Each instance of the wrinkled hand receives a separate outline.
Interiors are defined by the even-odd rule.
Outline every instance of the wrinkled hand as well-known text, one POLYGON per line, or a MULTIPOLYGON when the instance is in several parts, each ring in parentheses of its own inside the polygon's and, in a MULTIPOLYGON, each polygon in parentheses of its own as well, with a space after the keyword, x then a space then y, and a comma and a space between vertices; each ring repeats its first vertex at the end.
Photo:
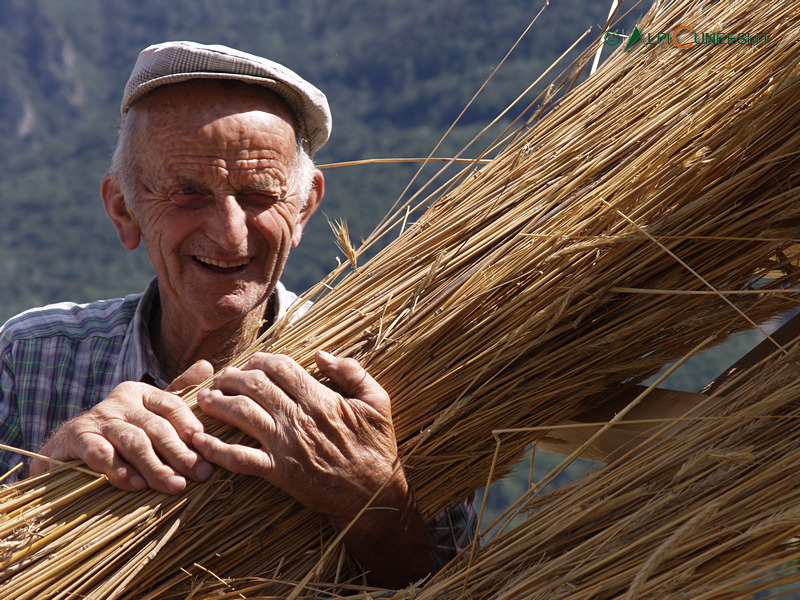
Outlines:
MULTIPOLYGON (((132 491, 149 487, 165 493, 178 493, 186 487, 186 479, 205 480, 212 474, 212 466, 191 448, 192 436, 203 432, 203 426, 182 399, 172 392, 202 382, 214 373, 209 362, 199 361, 177 378, 165 391, 143 383, 127 382, 120 384, 102 401, 85 413, 61 425, 38 453, 62 461, 80 459, 90 468, 107 476, 111 484, 122 489, 132 491)), ((33 460, 30 469, 32 475, 40 474, 49 468, 49 463, 41 460, 33 460)))
POLYGON ((237 427, 258 442, 258 447, 229 444, 206 434, 196 433, 192 439, 193 446, 208 460, 234 472, 259 476, 279 487, 312 510, 330 516, 337 527, 346 526, 383 485, 387 483, 378 506, 393 497, 407 501, 408 490, 402 470, 398 469, 397 449, 388 394, 355 360, 335 357, 320 351, 315 358, 320 371, 340 393, 320 383, 288 356, 256 353, 243 369, 227 368, 218 375, 215 388, 198 393, 198 404, 205 414, 237 427))
POLYGON ((198 404, 207 415, 231 424, 255 440, 257 447, 226 443, 205 433, 196 433, 192 439, 193 446, 208 460, 234 472, 259 476, 280 488, 313 511, 329 516, 337 530, 348 528, 344 536, 346 545, 365 570, 372 585, 395 589, 423 579, 437 568, 430 535, 421 519, 399 462, 388 393, 355 361, 318 351, 315 358, 319 371, 331 381, 332 389, 313 378, 298 364, 287 356, 256 353, 243 369, 227 368, 216 378, 216 389, 198 392, 198 404), (370 509, 358 515, 371 500, 370 509))

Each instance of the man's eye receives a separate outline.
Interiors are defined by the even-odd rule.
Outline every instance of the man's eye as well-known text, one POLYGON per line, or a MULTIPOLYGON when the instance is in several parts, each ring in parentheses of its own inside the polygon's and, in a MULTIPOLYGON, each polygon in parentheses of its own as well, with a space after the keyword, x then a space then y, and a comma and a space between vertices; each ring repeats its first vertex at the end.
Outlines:
POLYGON ((272 194, 256 193, 251 193, 240 196, 240 201, 249 205, 259 207, 268 207, 276 203, 279 199, 272 194))
POLYGON ((184 186, 186 187, 176 188, 170 194, 170 198, 174 203, 181 204, 190 204, 194 205, 199 203, 202 193, 198 188, 190 186, 184 186))

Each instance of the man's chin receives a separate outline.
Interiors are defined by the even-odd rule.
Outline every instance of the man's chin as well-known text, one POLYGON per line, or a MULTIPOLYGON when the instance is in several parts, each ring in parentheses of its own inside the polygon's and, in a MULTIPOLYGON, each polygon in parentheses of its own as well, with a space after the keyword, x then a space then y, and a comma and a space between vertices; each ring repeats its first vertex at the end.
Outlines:
POLYGON ((245 320, 252 312, 252 317, 260 319, 264 318, 266 312, 267 300, 260 300, 256 302, 251 301, 238 297, 223 297, 212 303, 203 306, 199 312, 201 317, 209 321, 218 321, 222 323, 245 320))

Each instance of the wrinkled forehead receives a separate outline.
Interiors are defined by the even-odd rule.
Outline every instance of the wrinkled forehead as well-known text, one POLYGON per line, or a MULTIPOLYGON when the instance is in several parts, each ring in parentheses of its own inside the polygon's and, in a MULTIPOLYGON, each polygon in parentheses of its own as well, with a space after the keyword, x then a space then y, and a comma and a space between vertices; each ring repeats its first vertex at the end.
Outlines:
POLYGON ((150 135, 165 130, 196 130, 227 117, 249 115, 253 121, 262 114, 268 122, 276 123, 281 120, 289 127, 280 127, 282 136, 288 131, 292 138, 291 143, 294 147, 297 131, 296 124, 290 109, 281 97, 262 86, 248 84, 237 81, 206 79, 198 79, 162 86, 147 94, 133 106, 126 117, 136 129, 148 129, 150 135))

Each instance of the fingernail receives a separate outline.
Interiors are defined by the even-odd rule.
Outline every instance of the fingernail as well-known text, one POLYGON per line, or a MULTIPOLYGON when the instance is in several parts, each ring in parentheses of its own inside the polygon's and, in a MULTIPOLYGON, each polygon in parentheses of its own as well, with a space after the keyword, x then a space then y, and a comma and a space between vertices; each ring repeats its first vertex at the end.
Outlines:
POLYGON ((186 484, 186 479, 180 476, 174 475, 168 478, 166 482, 168 490, 173 493, 176 493, 181 491, 185 488, 186 484))
POLYGON ((147 485, 145 479, 138 475, 132 475, 129 480, 130 485, 136 490, 140 490, 144 489, 147 485))
POLYGON ((318 354, 321 356, 325 359, 329 361, 331 361, 335 359, 334 355, 328 352, 319 349, 318 354))

